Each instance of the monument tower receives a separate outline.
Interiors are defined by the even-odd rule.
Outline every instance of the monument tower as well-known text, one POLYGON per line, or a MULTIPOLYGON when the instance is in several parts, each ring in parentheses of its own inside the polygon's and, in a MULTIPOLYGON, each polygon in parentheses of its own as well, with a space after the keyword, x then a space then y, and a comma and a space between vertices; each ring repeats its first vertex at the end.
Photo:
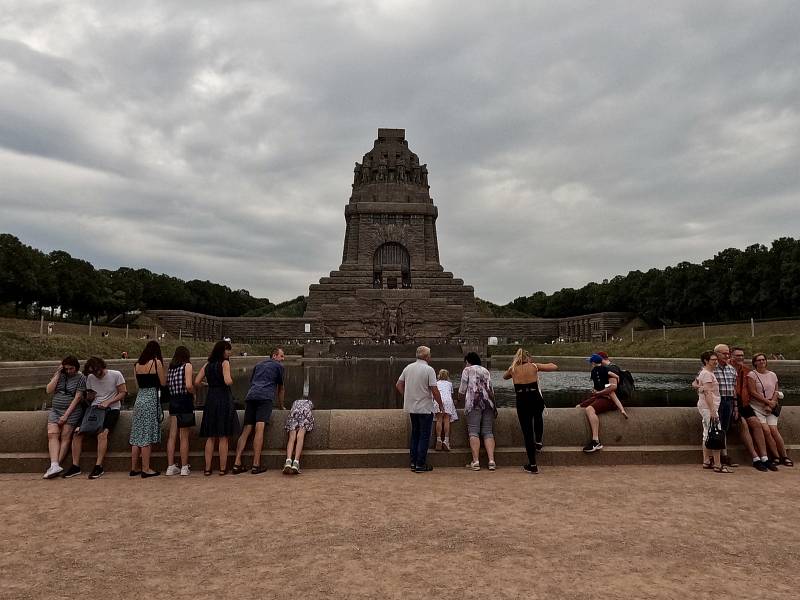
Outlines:
POLYGON ((373 149, 365 154, 361 163, 355 163, 352 193, 345 209, 346 228, 340 268, 310 287, 305 318, 319 321, 326 336, 341 338, 391 339, 398 342, 416 342, 450 340, 460 337, 467 317, 477 315, 473 288, 443 269, 440 263, 436 230, 437 209, 430 197, 427 166, 408 147, 404 129, 379 129, 373 149))

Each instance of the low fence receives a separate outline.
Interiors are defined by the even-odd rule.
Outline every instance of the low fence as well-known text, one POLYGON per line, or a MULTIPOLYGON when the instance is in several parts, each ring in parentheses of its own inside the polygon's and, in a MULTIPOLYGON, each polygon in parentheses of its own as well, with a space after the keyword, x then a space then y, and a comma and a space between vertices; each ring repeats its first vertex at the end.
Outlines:
POLYGON ((141 327, 98 324, 90 322, 82 323, 77 323, 46 319, 40 320, 19 319, 0 317, 0 330, 51 335, 95 336, 99 337, 106 335, 117 338, 124 338, 128 337, 141 338, 146 336, 154 339, 164 334, 170 338, 170 334, 159 327, 141 327))
POLYGON ((800 316, 791 318, 754 319, 739 321, 732 321, 669 326, 665 326, 655 329, 631 329, 628 339, 637 340, 646 340, 661 339, 666 340, 678 338, 683 339, 691 338, 704 339, 723 339, 734 336, 743 337, 750 337, 800 332, 800 316))

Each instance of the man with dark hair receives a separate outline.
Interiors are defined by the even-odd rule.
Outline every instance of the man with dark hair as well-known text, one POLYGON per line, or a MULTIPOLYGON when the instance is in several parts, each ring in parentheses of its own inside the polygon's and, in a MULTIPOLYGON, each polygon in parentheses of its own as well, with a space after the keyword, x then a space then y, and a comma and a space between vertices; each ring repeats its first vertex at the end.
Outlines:
MULTIPOLYGON (((91 402, 92 406, 101 408, 105 411, 102 429, 96 433, 97 439, 97 456, 95 466, 89 475, 88 479, 98 479, 104 474, 103 463, 108 447, 108 437, 115 427, 118 421, 121 408, 121 402, 127 396, 127 389, 124 377, 120 371, 108 369, 104 360, 98 357, 90 357, 84 365, 84 373, 86 377, 87 400, 91 402)), ((81 474, 80 459, 84 434, 79 427, 75 431, 72 443, 72 465, 64 474, 65 479, 81 474)))
POLYGON ((265 472, 267 468, 261 465, 261 455, 263 444, 265 428, 269 421, 276 398, 280 409, 284 410, 284 370, 283 363, 285 356, 283 348, 279 346, 273 349, 270 358, 260 362, 254 367, 250 380, 250 388, 245 399, 244 428, 238 440, 235 460, 232 473, 238 474, 246 470, 242 465, 242 456, 251 432, 255 429, 253 440, 253 461, 251 469, 251 474, 257 474, 265 472))
POLYGON ((603 365, 603 357, 598 354, 593 354, 586 360, 593 365, 590 376, 593 382, 593 393, 576 408, 583 408, 591 431, 591 438, 582 450, 586 453, 592 453, 603 448, 599 438, 599 414, 618 408, 624 414, 624 409, 616 396, 615 392, 620 377, 603 365))

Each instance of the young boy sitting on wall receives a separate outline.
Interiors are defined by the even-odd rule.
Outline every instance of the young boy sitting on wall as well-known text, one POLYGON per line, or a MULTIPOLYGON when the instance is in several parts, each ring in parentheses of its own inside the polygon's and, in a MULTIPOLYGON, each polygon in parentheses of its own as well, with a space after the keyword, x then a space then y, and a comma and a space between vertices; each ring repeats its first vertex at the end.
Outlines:
POLYGON ((617 408, 626 419, 627 415, 622 404, 615 393, 619 382, 619 376, 603 365, 604 359, 598 354, 593 354, 588 360, 592 365, 591 378, 593 382, 593 391, 589 398, 579 404, 576 408, 583 408, 591 430, 591 438, 583 449, 587 454, 600 450, 604 447, 599 438, 599 414, 617 408))

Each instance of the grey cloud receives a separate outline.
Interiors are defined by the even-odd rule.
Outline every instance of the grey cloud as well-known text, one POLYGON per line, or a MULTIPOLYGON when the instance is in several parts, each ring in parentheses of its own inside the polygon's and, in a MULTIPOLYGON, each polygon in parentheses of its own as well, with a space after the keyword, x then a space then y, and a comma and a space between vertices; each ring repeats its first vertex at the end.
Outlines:
POLYGON ((798 231, 800 107, 800 18, 792 2, 683 2, 640 6, 625 2, 536 4, 392 3, 320 2, 299 8, 289 3, 149 3, 17 4, 0 28, 7 69, 0 58, 0 84, 7 92, 0 101, 0 142, 15 160, 0 162, 0 204, 9 209, 3 226, 29 243, 46 242, 106 266, 141 266, 187 278, 209 279, 279 300, 307 292, 308 284, 338 267, 353 165, 371 146, 378 127, 405 127, 410 147, 429 165, 432 196, 441 210, 438 225, 442 263, 487 299, 502 302, 537 291, 579 286, 632 270, 705 259, 721 248, 768 241, 798 231), (68 208, 63 227, 54 226, 43 216, 56 205, 68 208), (87 241, 78 227, 98 211, 109 219, 83 227, 95 237, 87 241), (102 229, 112 223, 133 233, 122 241, 102 229))

